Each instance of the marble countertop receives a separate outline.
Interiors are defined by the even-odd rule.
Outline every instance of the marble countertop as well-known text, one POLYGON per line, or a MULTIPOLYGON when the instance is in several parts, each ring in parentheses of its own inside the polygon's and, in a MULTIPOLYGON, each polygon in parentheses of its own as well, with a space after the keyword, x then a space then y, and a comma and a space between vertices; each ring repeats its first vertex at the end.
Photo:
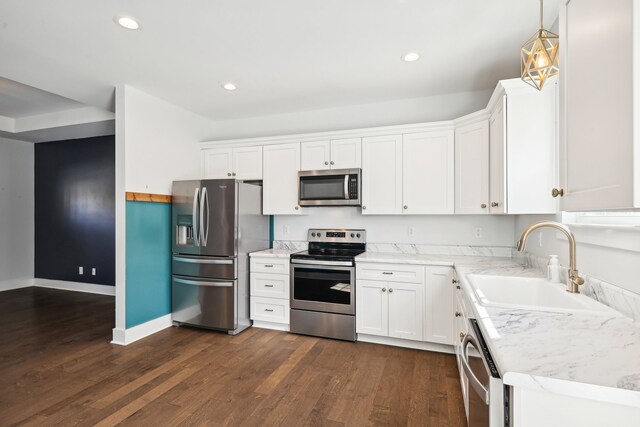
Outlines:
POLYGON ((473 261, 458 260, 454 264, 463 289, 469 298, 473 311, 497 365, 502 373, 504 384, 578 397, 640 407, 640 324, 618 313, 610 314, 583 312, 568 313, 487 307, 479 304, 466 276, 470 274, 541 277, 542 273, 537 269, 523 267, 513 259, 510 266, 503 261, 478 263, 473 261))
POLYGON ((280 258, 289 258, 292 253, 299 252, 301 249, 267 249, 263 250, 257 251, 249 253, 249 256, 271 257, 280 258))
POLYGON ((366 252, 358 255, 355 262, 386 263, 401 264, 424 265, 453 266, 458 264, 467 265, 483 266, 486 265, 495 267, 500 265, 509 266, 513 266, 516 262, 513 258, 484 256, 445 255, 410 254, 404 253, 366 252))

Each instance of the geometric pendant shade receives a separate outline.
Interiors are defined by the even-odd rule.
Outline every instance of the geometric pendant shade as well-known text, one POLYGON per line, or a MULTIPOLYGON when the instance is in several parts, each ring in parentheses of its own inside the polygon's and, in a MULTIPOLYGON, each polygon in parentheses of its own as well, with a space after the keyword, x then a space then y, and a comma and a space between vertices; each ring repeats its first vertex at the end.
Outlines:
POLYGON ((539 90, 541 90, 547 79, 559 73, 558 42, 559 36, 543 28, 542 17, 542 0, 540 10, 541 15, 540 22, 540 29, 522 46, 521 53, 521 76, 522 80, 539 90))

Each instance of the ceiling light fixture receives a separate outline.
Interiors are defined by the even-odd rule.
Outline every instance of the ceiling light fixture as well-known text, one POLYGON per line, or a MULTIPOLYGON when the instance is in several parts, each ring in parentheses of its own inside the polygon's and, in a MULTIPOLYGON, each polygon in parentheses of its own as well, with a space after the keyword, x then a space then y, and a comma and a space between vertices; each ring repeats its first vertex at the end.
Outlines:
POLYGON ((234 83, 230 83, 230 82, 222 85, 223 88, 228 91, 234 91, 238 88, 237 87, 234 83))
POLYGON ((121 16, 123 15, 114 17, 114 21, 122 27, 131 30, 136 30, 140 28, 140 24, 138 20, 132 17, 128 16, 121 16))
POLYGON ((521 79, 537 89, 541 90, 547 79, 559 73, 558 59, 558 35, 543 28, 543 0, 540 0, 540 29, 521 47, 521 79))
POLYGON ((402 60, 406 62, 412 62, 416 61, 420 58, 420 54, 419 54, 416 52, 410 52, 402 56, 402 60))

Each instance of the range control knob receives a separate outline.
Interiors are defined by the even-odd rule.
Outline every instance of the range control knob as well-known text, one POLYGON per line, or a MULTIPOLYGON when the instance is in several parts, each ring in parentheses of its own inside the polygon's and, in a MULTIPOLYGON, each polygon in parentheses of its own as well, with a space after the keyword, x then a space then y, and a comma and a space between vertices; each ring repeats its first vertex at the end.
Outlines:
POLYGON ((358 232, 356 235, 357 238, 360 238, 361 236, 360 232, 359 234, 358 232))
POLYGON ((351 234, 351 235, 352 240, 355 236, 356 238, 356 235, 352 233, 351 234))

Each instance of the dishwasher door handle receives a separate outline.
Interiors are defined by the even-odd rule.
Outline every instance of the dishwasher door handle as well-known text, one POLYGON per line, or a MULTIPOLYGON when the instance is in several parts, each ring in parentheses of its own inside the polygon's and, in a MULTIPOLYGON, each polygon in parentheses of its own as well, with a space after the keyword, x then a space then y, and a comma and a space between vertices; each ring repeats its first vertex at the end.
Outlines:
POLYGON ((468 334, 464 338, 461 345, 461 364, 469 383, 486 404, 488 405, 490 400, 489 392, 485 386, 481 383, 473 372, 468 363, 468 353, 467 349, 469 344, 472 344, 477 350, 481 349, 473 337, 468 334))

